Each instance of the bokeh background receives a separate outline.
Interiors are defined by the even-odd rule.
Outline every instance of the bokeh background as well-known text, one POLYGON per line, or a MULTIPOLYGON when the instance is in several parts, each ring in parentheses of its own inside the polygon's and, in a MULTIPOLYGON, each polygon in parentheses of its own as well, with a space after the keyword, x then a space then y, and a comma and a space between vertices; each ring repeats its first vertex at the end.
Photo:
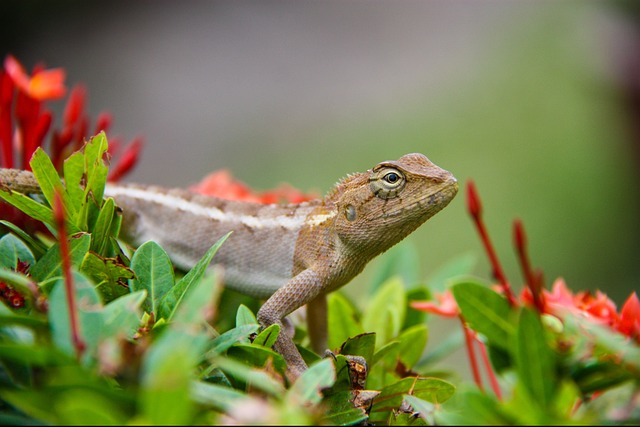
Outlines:
MULTIPOLYGON (((522 281, 511 240, 512 220, 517 217, 525 221, 533 264, 544 269, 547 283, 562 275, 572 289, 602 289, 619 303, 640 284, 640 191, 640 7, 633 1, 310 1, 155 1, 65 2, 3 0, 0 4, 0 54, 12 53, 30 69, 37 63, 66 68, 68 86, 83 82, 88 87, 91 117, 107 109, 116 119, 111 134, 128 140, 142 134, 146 143, 140 163, 128 180, 176 186, 194 184, 212 170, 227 168, 254 188, 265 189, 286 181, 304 190, 325 193, 341 176, 411 152, 421 152, 457 176, 464 190, 451 205, 408 239, 417 247, 424 278, 452 258, 464 254, 477 255, 476 274, 489 278, 489 267, 465 209, 464 187, 473 178, 483 199, 488 227, 510 280, 518 287, 522 281)), ((352 295, 366 284, 376 267, 375 262, 349 289, 352 295)))

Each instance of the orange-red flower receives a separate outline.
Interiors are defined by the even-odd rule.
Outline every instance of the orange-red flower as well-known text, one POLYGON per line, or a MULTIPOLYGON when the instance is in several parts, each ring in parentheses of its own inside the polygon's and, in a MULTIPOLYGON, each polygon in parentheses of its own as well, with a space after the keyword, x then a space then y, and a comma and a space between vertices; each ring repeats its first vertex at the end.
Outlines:
POLYGON ((410 303, 410 306, 415 309, 431 313, 445 317, 455 317, 459 316, 460 312, 454 297, 451 292, 448 290, 442 293, 437 293, 434 295, 436 302, 432 301, 414 301, 410 303))
POLYGON ((202 194, 230 200, 239 200, 265 204, 283 202, 294 203, 298 203, 316 198, 317 196, 313 194, 306 194, 290 186, 284 184, 273 190, 261 192, 253 190, 245 184, 235 179, 228 170, 224 169, 213 172, 205 177, 202 181, 190 187, 191 191, 202 194))
POLYGON ((66 92, 66 87, 64 86, 65 72, 62 68, 46 69, 37 68, 34 72, 32 76, 29 76, 23 67, 11 54, 5 58, 4 67, 6 71, 12 79, 17 87, 31 98, 42 101, 43 100, 58 99, 64 96, 66 92))

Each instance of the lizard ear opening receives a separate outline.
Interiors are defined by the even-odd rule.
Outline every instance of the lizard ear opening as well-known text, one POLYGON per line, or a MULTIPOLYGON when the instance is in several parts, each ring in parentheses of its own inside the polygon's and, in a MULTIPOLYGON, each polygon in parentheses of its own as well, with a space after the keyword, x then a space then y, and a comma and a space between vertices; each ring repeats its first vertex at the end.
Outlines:
POLYGON ((378 197, 385 200, 397 197, 406 184, 406 179, 403 173, 399 169, 391 167, 383 167, 373 171, 373 173, 369 180, 371 191, 378 197))

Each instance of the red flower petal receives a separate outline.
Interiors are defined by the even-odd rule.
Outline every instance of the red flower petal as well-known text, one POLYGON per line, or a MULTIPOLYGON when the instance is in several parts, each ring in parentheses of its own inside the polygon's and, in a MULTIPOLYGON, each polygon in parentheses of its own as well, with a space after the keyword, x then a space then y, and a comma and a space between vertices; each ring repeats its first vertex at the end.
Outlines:
POLYGON ((64 85, 65 71, 60 68, 36 71, 32 77, 27 74, 23 66, 11 55, 7 55, 4 62, 4 68, 20 91, 37 100, 55 99, 63 97, 66 93, 66 89, 64 85))
POLYGON ((443 293, 434 295, 437 302, 429 301, 415 301, 410 303, 410 306, 415 309, 431 313, 445 317, 457 317, 460 313, 455 299, 450 291, 447 291, 443 293))
POLYGON ((617 328, 620 332, 628 336, 640 339, 640 301, 635 291, 633 292, 626 301, 621 309, 619 321, 617 328))

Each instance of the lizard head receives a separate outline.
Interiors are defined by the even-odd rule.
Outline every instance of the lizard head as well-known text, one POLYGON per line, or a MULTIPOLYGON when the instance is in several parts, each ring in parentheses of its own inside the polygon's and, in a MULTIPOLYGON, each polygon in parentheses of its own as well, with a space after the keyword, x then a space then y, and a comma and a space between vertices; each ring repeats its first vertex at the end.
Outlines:
POLYGON ((447 205, 455 196, 458 190, 457 181, 451 173, 437 166, 422 154, 414 153, 403 156, 396 161, 384 161, 366 172, 350 176, 337 185, 330 197, 337 208, 335 223, 337 234, 344 245, 361 253, 367 252, 373 255, 383 252, 400 241, 447 205))

